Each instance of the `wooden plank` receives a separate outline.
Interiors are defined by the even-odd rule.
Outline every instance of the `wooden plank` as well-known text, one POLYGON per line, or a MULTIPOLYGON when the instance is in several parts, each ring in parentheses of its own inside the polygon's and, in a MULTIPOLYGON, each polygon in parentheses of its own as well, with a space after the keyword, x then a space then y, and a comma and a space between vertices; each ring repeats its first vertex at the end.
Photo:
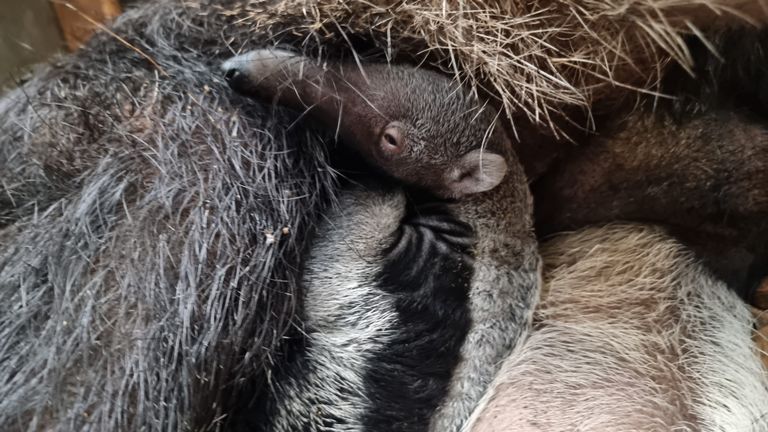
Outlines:
POLYGON ((59 21, 65 41, 69 50, 74 51, 84 44, 98 28, 98 24, 103 24, 110 21, 119 15, 122 11, 118 0, 73 0, 59 1, 53 0, 53 6, 59 21))

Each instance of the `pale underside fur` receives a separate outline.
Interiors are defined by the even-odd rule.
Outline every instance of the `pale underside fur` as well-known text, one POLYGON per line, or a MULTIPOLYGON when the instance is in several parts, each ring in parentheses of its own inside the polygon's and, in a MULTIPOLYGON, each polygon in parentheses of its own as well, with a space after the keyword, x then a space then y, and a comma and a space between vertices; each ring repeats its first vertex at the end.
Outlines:
POLYGON ((659 229, 640 225, 611 225, 562 235, 542 245, 542 254, 545 264, 545 295, 535 315, 535 328, 528 341, 506 360, 498 376, 465 430, 475 432, 515 431, 530 432, 614 432, 683 431, 756 432, 768 429, 768 380, 751 339, 752 318, 746 305, 698 264, 686 249, 659 229))
POLYGON ((286 432, 300 430, 307 421, 313 425, 310 430, 363 431, 362 418, 371 403, 366 398, 364 375, 373 355, 395 334, 397 318, 393 295, 376 288, 376 278, 381 267, 383 258, 382 250, 390 243, 403 215, 405 202, 402 193, 387 194, 361 190, 347 190, 341 198, 338 209, 332 210, 319 227, 315 245, 310 251, 303 278, 306 291, 304 320, 312 332, 306 335, 308 342, 306 367, 298 375, 286 377, 285 381, 275 383, 279 388, 276 403, 276 411, 267 430, 286 432), (321 417, 342 419, 345 421, 324 429, 321 417))

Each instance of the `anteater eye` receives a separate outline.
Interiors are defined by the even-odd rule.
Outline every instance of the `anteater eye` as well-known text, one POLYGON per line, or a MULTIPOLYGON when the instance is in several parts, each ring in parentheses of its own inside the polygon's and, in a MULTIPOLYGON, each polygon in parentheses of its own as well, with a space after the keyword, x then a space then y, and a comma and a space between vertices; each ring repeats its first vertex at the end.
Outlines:
POLYGON ((406 144, 405 134, 403 129, 399 123, 395 122, 388 124, 381 135, 379 147, 384 156, 395 156, 401 153, 405 150, 406 144))

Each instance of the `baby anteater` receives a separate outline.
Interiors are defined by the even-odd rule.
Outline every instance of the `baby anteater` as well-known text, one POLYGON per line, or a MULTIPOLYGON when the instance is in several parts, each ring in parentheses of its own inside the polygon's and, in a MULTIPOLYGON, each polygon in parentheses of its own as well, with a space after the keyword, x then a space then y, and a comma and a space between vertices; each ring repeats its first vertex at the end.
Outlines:
POLYGON ((532 225, 532 204, 523 172, 513 152, 510 137, 495 125, 496 111, 447 77, 423 69, 383 64, 362 65, 334 64, 322 68, 314 60, 284 51, 260 50, 230 60, 224 65, 230 85, 240 92, 303 111, 322 126, 336 129, 341 143, 357 151, 367 162, 410 187, 414 186, 432 194, 407 193, 401 188, 349 189, 342 198, 342 204, 319 229, 319 237, 305 268, 304 350, 276 372, 273 392, 259 423, 269 430, 343 430, 454 431, 460 428, 497 370, 497 366, 527 331, 539 290, 539 260, 532 225))

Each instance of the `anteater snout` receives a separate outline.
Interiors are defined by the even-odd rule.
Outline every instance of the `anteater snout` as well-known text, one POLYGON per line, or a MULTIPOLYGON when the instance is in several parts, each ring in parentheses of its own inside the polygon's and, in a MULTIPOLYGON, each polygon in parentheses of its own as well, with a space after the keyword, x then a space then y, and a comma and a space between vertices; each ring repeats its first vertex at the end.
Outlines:
POLYGON ((293 69, 299 66, 301 57, 288 51, 272 48, 265 48, 255 50, 230 58, 222 64, 221 68, 224 73, 224 78, 232 89, 239 93, 254 96, 257 92, 257 85, 263 88, 276 87, 281 81, 294 77, 293 69))
POLYGON ((249 95, 253 93, 254 87, 253 89, 252 81, 246 69, 247 65, 241 55, 228 60, 224 63, 223 63, 221 68, 224 74, 224 78, 229 86, 235 91, 241 94, 249 95))
POLYGON ((224 70, 224 78, 231 89, 238 93, 245 95, 253 95, 255 89, 247 74, 236 68, 232 68, 224 70))
POLYGON ((225 70, 225 79, 228 83, 231 82, 236 79, 239 74, 240 76, 240 71, 236 69, 227 69, 229 70, 225 70))

